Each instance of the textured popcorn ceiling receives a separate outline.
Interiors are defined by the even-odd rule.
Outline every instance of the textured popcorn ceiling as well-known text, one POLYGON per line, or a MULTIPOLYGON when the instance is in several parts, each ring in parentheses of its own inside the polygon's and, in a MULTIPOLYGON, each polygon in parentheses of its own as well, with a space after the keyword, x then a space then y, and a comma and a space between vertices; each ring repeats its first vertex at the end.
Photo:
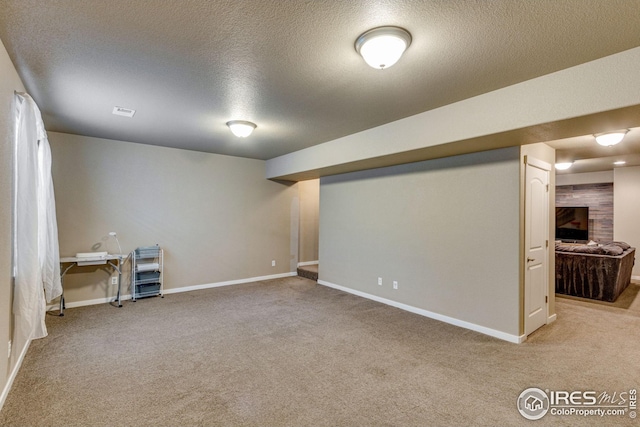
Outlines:
POLYGON ((259 0, 233 1, 188 0, 174 1, 88 0, 3 0, 0 9, 0 36, 26 86, 41 107, 48 130, 262 159, 267 159, 327 141, 640 45, 640 0, 503 0, 481 1, 446 0, 330 1, 259 0), (401 60, 391 69, 380 71, 368 67, 354 49, 355 38, 364 31, 380 25, 399 25, 410 31, 414 41, 401 60), (241 140, 232 136, 224 123, 232 119, 252 120, 259 126, 250 138, 241 140), (111 114, 114 105, 138 110, 133 120, 111 114))

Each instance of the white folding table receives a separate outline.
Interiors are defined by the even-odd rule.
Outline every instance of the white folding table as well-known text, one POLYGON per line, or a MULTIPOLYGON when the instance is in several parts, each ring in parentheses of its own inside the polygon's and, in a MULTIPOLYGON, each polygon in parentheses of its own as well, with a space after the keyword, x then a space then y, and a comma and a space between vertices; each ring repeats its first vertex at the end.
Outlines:
POLYGON ((60 258, 61 270, 61 282, 63 291, 60 297, 60 310, 59 315, 64 316, 65 303, 64 294, 64 277, 71 268, 75 266, 104 265, 109 265, 114 271, 118 273, 118 290, 116 300, 118 303, 118 307, 122 307, 121 300, 121 281, 122 275, 121 266, 123 262, 128 256, 123 254, 107 254, 98 256, 66 257, 60 258), (63 264, 70 264, 64 269, 62 268, 63 264))

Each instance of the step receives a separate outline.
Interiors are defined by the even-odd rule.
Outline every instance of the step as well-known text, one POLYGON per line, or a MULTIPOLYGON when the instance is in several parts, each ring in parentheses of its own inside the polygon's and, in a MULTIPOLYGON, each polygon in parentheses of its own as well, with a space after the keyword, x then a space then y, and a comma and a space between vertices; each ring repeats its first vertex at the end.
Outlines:
POLYGON ((308 265, 306 266, 301 266, 297 268, 297 272, 298 276, 307 278, 316 281, 318 280, 318 265, 308 265))

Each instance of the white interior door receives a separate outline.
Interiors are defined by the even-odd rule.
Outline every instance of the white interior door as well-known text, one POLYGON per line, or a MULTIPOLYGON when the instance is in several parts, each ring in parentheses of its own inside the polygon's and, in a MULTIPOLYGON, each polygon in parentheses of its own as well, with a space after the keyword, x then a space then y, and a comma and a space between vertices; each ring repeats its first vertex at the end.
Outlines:
POLYGON ((528 335, 546 323, 548 314, 547 306, 548 302, 548 285, 549 205, 549 181, 550 165, 527 156, 525 177, 526 181, 525 216, 525 305, 525 334, 528 335))

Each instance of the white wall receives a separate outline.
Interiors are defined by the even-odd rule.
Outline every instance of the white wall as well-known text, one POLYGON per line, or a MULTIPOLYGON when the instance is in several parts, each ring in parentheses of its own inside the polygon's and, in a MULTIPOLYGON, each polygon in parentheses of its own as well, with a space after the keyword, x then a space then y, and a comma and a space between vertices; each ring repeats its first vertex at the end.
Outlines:
POLYGON ((614 183, 614 174, 613 169, 609 171, 594 172, 586 173, 564 174, 556 174, 556 185, 558 186, 591 184, 608 183, 614 183))
POLYGON ((4 401, 10 376, 15 373, 17 358, 22 352, 24 348, 13 348, 11 361, 7 358, 8 342, 12 336, 13 321, 12 308, 12 211, 13 175, 14 135, 13 130, 14 122, 12 118, 13 108, 14 91, 24 91, 25 89, 3 45, 0 41, 0 201, 0 343, 0 394, 0 409, 4 401))
POLYGON ((636 262, 633 269, 632 275, 635 280, 640 280, 640 264, 639 260, 640 242, 640 167, 626 167, 614 169, 614 240, 620 241, 624 241, 637 248, 636 253, 636 262))
MULTIPOLYGON (((97 250, 117 251, 116 242, 107 236, 110 231, 117 231, 123 251, 128 252, 139 246, 159 244, 165 249, 165 289, 169 290, 258 277, 290 273, 297 262, 297 239, 293 246, 291 235, 292 204, 298 204, 296 184, 283 184, 264 179, 264 161, 50 132, 61 256, 71 256, 78 252, 97 250), (272 259, 276 261, 276 267, 271 266, 272 259)), ((109 273, 86 267, 72 269, 65 279, 65 294, 67 302, 90 301, 115 296, 116 287, 108 284, 109 273)))
POLYGON ((371 296, 382 298, 461 321, 468 327, 487 328, 491 334, 512 339, 520 335, 520 266, 519 261, 520 239, 520 148, 510 148, 321 178, 320 193, 320 280, 322 284, 336 285, 371 296), (394 280, 399 282, 398 291, 391 288, 394 280), (383 286, 377 284, 377 277, 383 277, 383 286))

